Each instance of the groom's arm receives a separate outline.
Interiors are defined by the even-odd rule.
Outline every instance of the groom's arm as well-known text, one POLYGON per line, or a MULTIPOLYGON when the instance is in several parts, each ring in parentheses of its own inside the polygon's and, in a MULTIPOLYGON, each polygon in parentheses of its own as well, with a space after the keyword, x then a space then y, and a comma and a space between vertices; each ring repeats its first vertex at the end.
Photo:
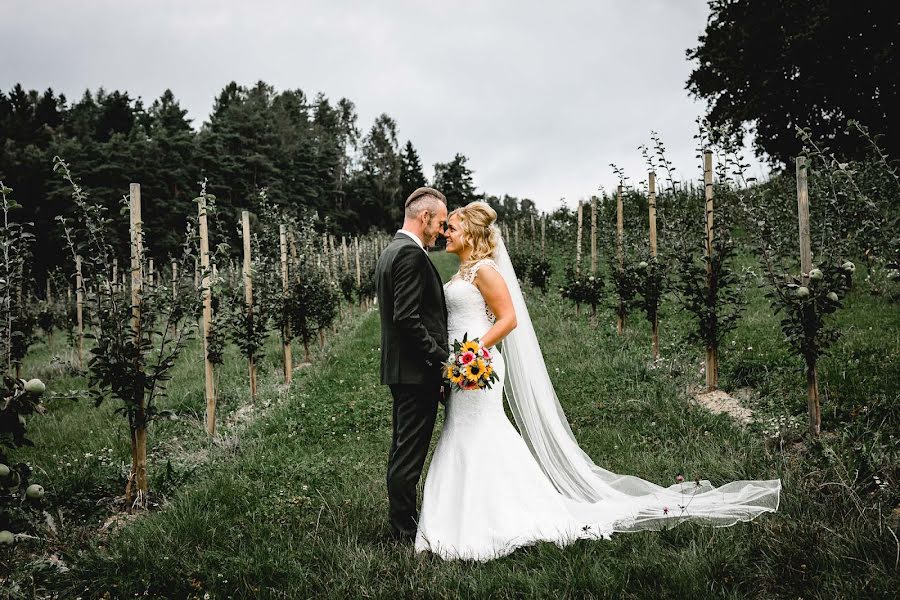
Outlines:
POLYGON ((439 365, 448 359, 447 353, 427 330, 421 320, 420 312, 423 290, 426 283, 425 275, 430 267, 424 261, 430 260, 419 247, 410 247, 399 252, 393 266, 393 295, 394 299, 393 322, 424 356, 429 366, 439 365))

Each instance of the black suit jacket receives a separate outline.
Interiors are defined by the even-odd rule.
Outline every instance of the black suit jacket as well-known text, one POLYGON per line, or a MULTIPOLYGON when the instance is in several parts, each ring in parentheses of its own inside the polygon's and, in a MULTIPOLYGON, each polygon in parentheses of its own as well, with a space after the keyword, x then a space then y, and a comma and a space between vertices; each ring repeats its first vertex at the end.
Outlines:
POLYGON ((442 283, 436 268, 421 247, 407 235, 399 232, 378 259, 375 274, 381 326, 381 384, 415 384, 438 383, 442 380, 441 364, 449 358, 449 346, 447 336, 447 313, 442 283))

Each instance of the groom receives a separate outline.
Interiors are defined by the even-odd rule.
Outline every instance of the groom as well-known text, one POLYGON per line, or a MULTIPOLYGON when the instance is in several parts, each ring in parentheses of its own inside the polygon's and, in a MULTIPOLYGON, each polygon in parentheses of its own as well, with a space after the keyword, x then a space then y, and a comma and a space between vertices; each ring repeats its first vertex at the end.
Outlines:
POLYGON ((448 213, 444 194, 432 188, 420 187, 406 199, 403 226, 378 259, 375 274, 381 323, 381 383, 389 385, 393 399, 393 435, 387 470, 390 527, 394 538, 404 541, 414 539, 417 527, 416 490, 430 443, 442 390, 442 363, 448 359, 447 314, 441 279, 427 254, 426 247, 432 246, 445 227, 448 213))

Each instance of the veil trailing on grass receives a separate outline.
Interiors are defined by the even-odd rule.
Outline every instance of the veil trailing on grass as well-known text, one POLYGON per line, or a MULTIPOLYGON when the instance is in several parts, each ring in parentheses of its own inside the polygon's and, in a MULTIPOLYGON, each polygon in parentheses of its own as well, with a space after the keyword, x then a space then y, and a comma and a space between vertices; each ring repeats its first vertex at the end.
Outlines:
POLYGON ((741 521, 748 521, 765 512, 774 512, 778 509, 781 487, 781 480, 734 481, 715 488, 708 480, 687 481, 664 487, 634 476, 616 474, 597 466, 577 443, 560 404, 549 376, 521 289, 504 243, 501 237, 495 255, 496 262, 511 294, 518 325, 504 340, 502 351, 506 365, 505 392, 520 433, 539 465, 561 494, 574 500, 589 503, 604 502, 628 510, 622 511, 632 517, 618 521, 613 529, 620 532, 667 528, 688 520, 716 526, 729 526, 741 521))

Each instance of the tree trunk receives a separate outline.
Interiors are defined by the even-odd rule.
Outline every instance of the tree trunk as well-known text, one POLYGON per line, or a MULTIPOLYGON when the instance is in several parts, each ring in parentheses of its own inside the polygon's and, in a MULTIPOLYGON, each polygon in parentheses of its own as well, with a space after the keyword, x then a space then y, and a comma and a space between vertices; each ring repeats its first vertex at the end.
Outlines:
POLYGON ((659 327, 658 316, 655 316, 652 325, 652 357, 655 362, 659 357, 659 327))
POLYGON ((141 406, 135 419, 136 424, 131 429, 131 446, 132 466, 128 482, 126 486, 125 499, 127 512, 131 514, 135 506, 142 508, 146 508, 146 496, 149 488, 147 474, 147 433, 143 408, 141 406))
POLYGON ((810 433, 815 436, 819 436, 821 429, 821 410, 818 385, 817 371, 815 362, 807 365, 808 406, 810 433))
POLYGON ((706 381, 707 391, 714 391, 717 389, 718 369, 718 350, 716 346, 708 346, 706 352, 706 381))
POLYGON ((249 377, 250 381, 251 401, 253 403, 255 403, 257 395, 257 377, 256 362, 255 357, 250 357, 249 362, 249 377))

